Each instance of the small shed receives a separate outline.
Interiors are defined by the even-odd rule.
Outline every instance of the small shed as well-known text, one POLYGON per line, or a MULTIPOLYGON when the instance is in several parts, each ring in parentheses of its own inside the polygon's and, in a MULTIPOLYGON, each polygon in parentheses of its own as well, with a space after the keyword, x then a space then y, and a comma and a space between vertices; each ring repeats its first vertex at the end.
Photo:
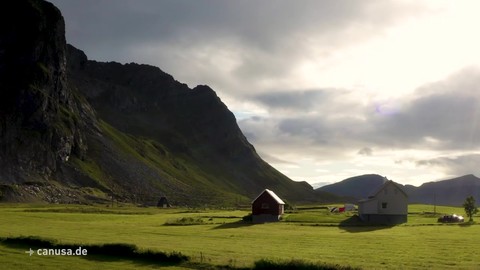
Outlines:
POLYGON ((252 221, 255 223, 274 222, 279 221, 282 214, 284 214, 284 207, 285 203, 272 191, 268 189, 263 190, 252 202, 252 221))
POLYGON ((388 180, 376 190, 366 199, 360 200, 358 203, 358 212, 360 219, 366 222, 380 224, 398 224, 407 222, 408 208, 408 196, 398 184, 390 180, 388 180))
POLYGON ((164 196, 162 196, 159 200, 157 204, 157 207, 162 208, 167 208, 171 207, 171 206, 168 201, 166 197, 164 196))

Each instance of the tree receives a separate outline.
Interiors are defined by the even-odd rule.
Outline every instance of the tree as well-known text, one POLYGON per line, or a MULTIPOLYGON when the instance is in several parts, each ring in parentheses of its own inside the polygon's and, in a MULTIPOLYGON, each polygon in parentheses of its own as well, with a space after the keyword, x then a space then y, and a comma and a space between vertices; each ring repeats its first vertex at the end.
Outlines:
POLYGON ((472 216, 478 212, 478 208, 475 205, 475 199, 472 197, 474 196, 471 196, 467 197, 463 205, 464 208, 467 216, 469 217, 469 221, 473 221, 473 220, 472 216))

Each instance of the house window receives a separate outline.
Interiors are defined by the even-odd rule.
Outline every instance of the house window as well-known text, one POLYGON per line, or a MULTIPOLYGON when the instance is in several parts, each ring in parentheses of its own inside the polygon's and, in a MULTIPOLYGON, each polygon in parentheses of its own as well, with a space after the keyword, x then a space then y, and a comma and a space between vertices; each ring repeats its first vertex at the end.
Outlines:
POLYGON ((268 203, 262 203, 261 208, 264 209, 269 209, 270 208, 268 203))
POLYGON ((382 209, 386 209, 387 207, 387 203, 386 202, 382 202, 382 209))

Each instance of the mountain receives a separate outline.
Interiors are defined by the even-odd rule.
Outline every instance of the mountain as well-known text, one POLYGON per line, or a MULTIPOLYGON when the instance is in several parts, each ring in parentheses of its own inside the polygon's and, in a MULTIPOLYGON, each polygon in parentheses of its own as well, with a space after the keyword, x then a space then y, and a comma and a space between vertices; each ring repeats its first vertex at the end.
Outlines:
POLYGON ((307 182, 294 182, 262 160, 240 130, 234 116, 211 88, 203 85, 191 89, 157 67, 133 63, 127 64, 97 62, 88 59, 84 53, 65 42, 63 17, 56 7, 42 0, 2 1, 0 35, 0 164, 0 199, 5 201, 33 201, 89 203, 93 201, 105 202, 111 199, 141 203, 153 203, 161 196, 167 196, 171 204, 190 205, 247 203, 265 188, 272 189, 283 198, 294 202, 305 201, 321 201, 323 193, 315 192, 307 182))
MULTIPOLYGON (((240 130, 233 115, 210 87, 201 85, 191 89, 156 67, 132 63, 123 65, 115 62, 104 63, 88 60, 84 53, 72 46, 68 46, 69 56, 69 78, 72 86, 78 90, 96 110, 98 117, 108 124, 111 129, 133 137, 138 144, 135 149, 140 155, 163 173, 169 171, 176 183, 164 184, 156 186, 167 194, 176 193, 197 193, 194 197, 211 196, 212 190, 222 190, 237 194, 253 197, 262 189, 269 187, 290 200, 314 200, 313 189, 306 182, 300 183, 292 181, 262 160, 240 130), (179 182, 195 188, 190 191, 184 185, 176 186, 171 190, 162 190, 169 185, 178 184, 179 182)), ((124 178, 125 173, 117 173, 129 165, 125 165, 107 173, 118 179, 124 178)), ((108 170, 110 165, 103 165, 106 161, 97 158, 96 162, 108 170)))
MULTIPOLYGON (((0 161, 0 182, 4 184, 0 189, 0 196, 5 197, 11 195, 23 198, 28 197, 28 193, 23 196, 15 185, 54 178, 61 167, 73 156, 82 159, 85 155, 87 150, 85 130, 94 116, 88 104, 82 104, 67 87, 66 56, 63 18, 57 9, 50 3, 39 1, 5 1, 1 3, 0 20, 0 161)), ((48 188, 55 195, 55 185, 48 188)))
POLYGON ((413 203, 419 203, 443 205, 447 205, 458 206, 462 205, 467 196, 473 196, 477 202, 480 202, 480 178, 479 178, 471 174, 463 176, 447 180, 425 183, 423 184, 409 193, 409 201, 413 203))
MULTIPOLYGON (((409 198, 409 203, 434 204, 441 205, 458 206, 462 205, 467 196, 473 196, 477 202, 480 202, 480 178, 470 174, 456 178, 440 181, 425 183, 418 187, 407 185, 401 186, 407 194, 409 198)), ((358 176, 346 179, 337 183, 322 187, 316 190, 332 193, 338 196, 350 196, 356 199, 367 198, 369 194, 385 181, 385 178, 378 175, 373 174, 358 176)))
POLYGON ((386 178, 382 176, 375 174, 367 174, 365 175, 357 176, 345 179, 339 182, 321 187, 316 190, 320 191, 327 192, 340 196, 352 197, 356 199, 364 198, 368 197, 370 193, 385 182, 386 178))

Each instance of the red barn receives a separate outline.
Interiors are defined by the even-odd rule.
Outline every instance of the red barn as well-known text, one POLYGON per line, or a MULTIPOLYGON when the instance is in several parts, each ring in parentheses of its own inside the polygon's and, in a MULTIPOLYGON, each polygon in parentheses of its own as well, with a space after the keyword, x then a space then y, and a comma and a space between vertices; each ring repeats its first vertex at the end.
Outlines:
POLYGON ((284 212, 284 207, 285 203, 272 191, 268 189, 266 189, 252 201, 252 219, 254 223, 258 223, 279 221, 280 217, 284 212))

